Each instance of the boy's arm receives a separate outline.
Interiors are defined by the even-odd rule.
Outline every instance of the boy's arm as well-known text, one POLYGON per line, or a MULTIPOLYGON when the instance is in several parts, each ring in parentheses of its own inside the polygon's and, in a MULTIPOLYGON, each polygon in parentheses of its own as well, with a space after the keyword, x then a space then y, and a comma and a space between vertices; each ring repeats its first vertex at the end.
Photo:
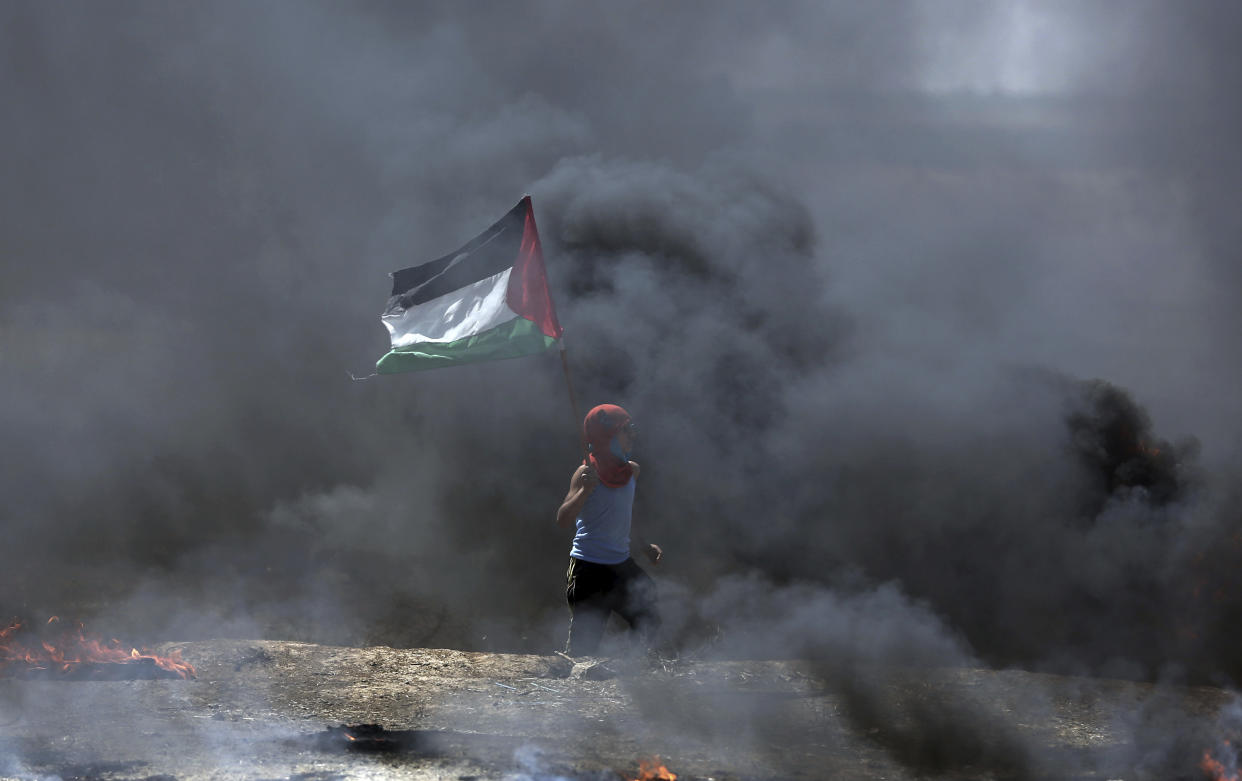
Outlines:
POLYGON ((556 514, 556 525, 561 528, 567 529, 573 526, 583 505, 598 483, 598 476, 592 467, 584 464, 578 467, 571 479, 571 484, 566 496, 556 514))
MULTIPOLYGON (((638 525, 631 520, 631 536, 634 547, 643 552, 653 565, 659 564, 663 556, 662 548, 658 545, 647 542, 638 525)), ((629 461, 632 471, 632 479, 638 479, 641 469, 637 462, 629 461)))

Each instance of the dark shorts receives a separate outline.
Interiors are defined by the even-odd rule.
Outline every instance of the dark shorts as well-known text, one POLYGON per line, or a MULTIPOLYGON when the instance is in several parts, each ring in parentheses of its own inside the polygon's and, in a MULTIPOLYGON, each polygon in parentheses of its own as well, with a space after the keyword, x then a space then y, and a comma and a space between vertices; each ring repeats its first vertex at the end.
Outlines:
POLYGON ((571 614, 566 653, 572 656, 593 655, 597 653, 610 613, 615 612, 628 622, 632 630, 638 633, 645 644, 650 645, 660 622, 656 607, 656 589, 654 581, 630 558, 616 565, 599 564, 571 557, 567 573, 567 599, 571 614))

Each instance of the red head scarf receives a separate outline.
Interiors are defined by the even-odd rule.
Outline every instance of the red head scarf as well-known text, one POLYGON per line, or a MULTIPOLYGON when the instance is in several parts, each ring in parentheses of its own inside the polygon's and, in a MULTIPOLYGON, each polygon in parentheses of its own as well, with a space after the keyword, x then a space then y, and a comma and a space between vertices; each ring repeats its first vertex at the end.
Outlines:
POLYGON ((627 411, 617 405, 603 404, 592 409, 587 415, 584 421, 584 433, 586 441, 590 445, 589 462, 595 469, 602 483, 611 487, 619 487, 625 485, 631 477, 633 470, 629 463, 617 457, 612 451, 610 446, 613 438, 631 419, 627 411))

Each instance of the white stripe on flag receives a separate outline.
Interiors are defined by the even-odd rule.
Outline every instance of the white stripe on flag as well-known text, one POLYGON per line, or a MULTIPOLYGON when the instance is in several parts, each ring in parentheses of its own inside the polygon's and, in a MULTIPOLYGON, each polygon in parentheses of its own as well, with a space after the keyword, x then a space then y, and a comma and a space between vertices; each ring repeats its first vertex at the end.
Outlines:
POLYGON ((394 349, 422 342, 451 342, 489 329, 518 316, 506 304, 506 295, 512 267, 502 272, 413 307, 398 314, 381 317, 390 332, 391 344, 394 349))

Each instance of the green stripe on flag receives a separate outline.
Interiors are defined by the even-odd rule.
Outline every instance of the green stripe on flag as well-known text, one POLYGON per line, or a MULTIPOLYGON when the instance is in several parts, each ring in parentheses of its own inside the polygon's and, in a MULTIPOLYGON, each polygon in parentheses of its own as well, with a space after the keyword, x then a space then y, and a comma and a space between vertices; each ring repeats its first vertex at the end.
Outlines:
POLYGON ((554 346, 557 340, 542 333, 536 323, 521 317, 517 317, 490 329, 452 342, 422 342, 390 351, 377 362, 377 373, 388 374, 432 369, 485 361, 513 358, 540 353, 554 346))

